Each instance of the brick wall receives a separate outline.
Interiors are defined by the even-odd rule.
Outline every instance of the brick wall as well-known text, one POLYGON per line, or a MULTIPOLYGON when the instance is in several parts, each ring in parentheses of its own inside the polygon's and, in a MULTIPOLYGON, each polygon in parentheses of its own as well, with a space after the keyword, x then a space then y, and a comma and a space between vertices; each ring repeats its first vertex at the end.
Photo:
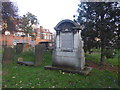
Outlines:
POLYGON ((34 46, 35 45, 39 43, 40 42, 49 42, 54 41, 50 39, 52 39, 51 35, 52 37, 52 33, 48 30, 47 32, 46 29, 44 29, 41 25, 40 28, 35 29, 37 33, 36 40, 34 40, 30 37, 27 37, 15 36, 13 32, 13 35, 11 32, 10 35, 0 35, 0 45, 5 45, 12 46, 17 44, 15 43, 26 43, 26 42, 34 46))

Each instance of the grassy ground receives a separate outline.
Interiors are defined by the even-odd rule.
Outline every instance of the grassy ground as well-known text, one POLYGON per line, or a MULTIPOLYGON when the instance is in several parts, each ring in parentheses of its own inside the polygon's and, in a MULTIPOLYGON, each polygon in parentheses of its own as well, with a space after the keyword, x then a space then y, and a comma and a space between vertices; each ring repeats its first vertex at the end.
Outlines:
MULTIPOLYGON (((119 62, 118 64, 119 61, 118 60, 120 59, 120 55, 118 55, 119 51, 116 56, 115 54, 115 57, 113 58, 108 58, 110 59, 105 58, 105 63, 108 63, 116 66, 120 66, 119 62)), ((86 54, 86 60, 91 60, 97 63, 100 63, 100 53, 93 53, 91 54, 86 54)))
POLYGON ((0 90, 2 86, 2 62, 1 64, 2 60, 2 47, 0 45, 0 90))
MULTIPOLYGON (((34 67, 25 66, 17 65, 15 62, 17 57, 22 57, 25 59, 23 60, 30 61, 28 60, 32 61, 34 58, 34 53, 30 52, 29 53, 25 53, 16 56, 13 64, 5 65, 3 65, 3 87, 6 88, 119 88, 118 83, 118 76, 117 74, 110 71, 102 70, 93 69, 89 76, 85 76, 77 74, 66 73, 56 70, 58 71, 50 70, 46 70, 45 71, 44 66, 49 65, 51 65, 51 61, 52 57, 51 58, 51 54, 48 50, 48 52, 45 52, 43 62, 41 65, 42 66, 34 67)), ((87 58, 94 58, 91 60, 95 59, 98 59, 96 55, 95 55, 96 57, 95 58, 93 54, 92 56, 87 56, 87 58)))
POLYGON ((2 47, 0 45, 0 54, 2 54, 2 47))

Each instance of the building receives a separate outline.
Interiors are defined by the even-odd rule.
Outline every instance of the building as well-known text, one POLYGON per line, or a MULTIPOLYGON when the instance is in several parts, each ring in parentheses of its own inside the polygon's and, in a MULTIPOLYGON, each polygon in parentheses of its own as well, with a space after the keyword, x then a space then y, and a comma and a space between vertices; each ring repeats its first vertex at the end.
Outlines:
POLYGON ((53 34, 48 30, 50 29, 44 29, 41 25, 39 28, 34 28, 33 31, 34 29, 33 33, 34 32, 32 35, 29 35, 31 34, 25 35, 24 31, 20 30, 12 32, 9 31, 5 31, 5 33, 1 35, 0 36, 0 45, 5 46, 13 46, 17 44, 18 43, 28 43, 33 46, 39 43, 40 42, 53 42, 53 34), (33 34, 34 36, 33 38, 32 36, 33 34))
POLYGON ((54 38, 53 35, 54 37, 53 33, 51 33, 49 29, 44 29, 41 25, 40 28, 37 29, 37 33, 38 31, 37 36, 37 37, 35 41, 36 43, 37 44, 42 42, 42 43, 46 44, 46 47, 50 46, 48 47, 53 48, 53 44, 54 40, 52 39, 54 38))

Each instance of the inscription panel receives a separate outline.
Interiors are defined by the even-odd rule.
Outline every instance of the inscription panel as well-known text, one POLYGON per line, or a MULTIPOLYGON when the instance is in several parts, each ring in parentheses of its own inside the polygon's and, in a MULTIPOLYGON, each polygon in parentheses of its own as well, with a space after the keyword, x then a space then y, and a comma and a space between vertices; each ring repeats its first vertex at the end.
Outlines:
POLYGON ((73 33, 62 33, 61 36, 61 46, 62 50, 72 50, 73 48, 73 33))

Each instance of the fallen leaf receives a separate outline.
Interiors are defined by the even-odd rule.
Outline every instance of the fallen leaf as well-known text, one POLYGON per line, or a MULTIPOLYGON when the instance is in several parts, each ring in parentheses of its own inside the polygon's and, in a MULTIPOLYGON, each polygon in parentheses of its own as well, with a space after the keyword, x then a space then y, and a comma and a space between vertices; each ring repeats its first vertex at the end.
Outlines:
POLYGON ((7 87, 7 85, 4 85, 4 87, 7 87))
POLYGON ((14 78, 15 78, 15 76, 11 77, 14 78))
POLYGON ((52 86, 52 88, 55 88, 55 86, 52 86))
POLYGON ((33 88, 35 87, 30 87, 33 88))
POLYGON ((18 82, 21 83, 22 83, 22 81, 18 82))

